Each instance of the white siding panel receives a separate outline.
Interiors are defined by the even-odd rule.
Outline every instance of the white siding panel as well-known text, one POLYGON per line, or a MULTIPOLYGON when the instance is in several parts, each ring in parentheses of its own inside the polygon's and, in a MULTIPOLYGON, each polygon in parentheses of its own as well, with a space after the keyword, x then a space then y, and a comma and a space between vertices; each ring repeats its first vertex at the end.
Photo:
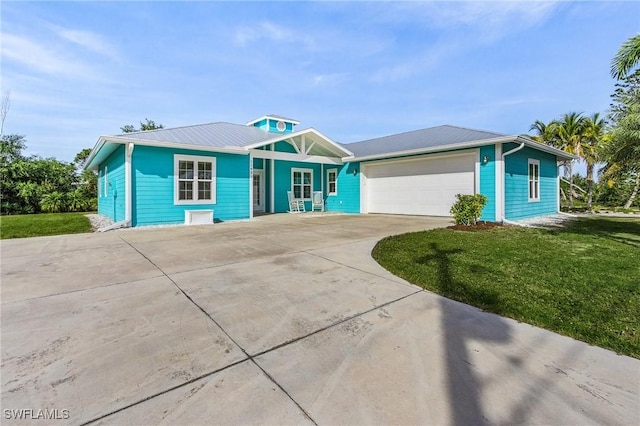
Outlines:
POLYGON ((419 215, 450 216, 449 210, 454 202, 456 194, 474 194, 475 182, 475 162, 476 154, 459 155, 427 158, 397 162, 373 164, 367 166, 367 210, 371 213, 381 213, 419 215))

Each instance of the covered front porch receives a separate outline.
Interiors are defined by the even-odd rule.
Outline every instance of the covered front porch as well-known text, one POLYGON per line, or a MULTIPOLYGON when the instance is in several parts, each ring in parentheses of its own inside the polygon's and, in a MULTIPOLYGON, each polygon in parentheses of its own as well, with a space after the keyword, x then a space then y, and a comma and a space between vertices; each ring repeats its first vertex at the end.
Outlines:
POLYGON ((351 173, 352 180, 357 176, 357 169, 350 164, 343 164, 343 158, 353 156, 350 152, 312 128, 302 131, 279 136, 277 140, 264 142, 250 148, 252 182, 250 191, 251 197, 252 215, 268 213, 281 213, 289 211, 290 206, 288 192, 294 199, 302 201, 305 211, 311 211, 314 191, 322 194, 322 211, 341 211, 338 206, 343 205, 350 208, 341 210, 350 213, 353 206, 330 199, 338 196, 338 181, 341 174, 351 173))

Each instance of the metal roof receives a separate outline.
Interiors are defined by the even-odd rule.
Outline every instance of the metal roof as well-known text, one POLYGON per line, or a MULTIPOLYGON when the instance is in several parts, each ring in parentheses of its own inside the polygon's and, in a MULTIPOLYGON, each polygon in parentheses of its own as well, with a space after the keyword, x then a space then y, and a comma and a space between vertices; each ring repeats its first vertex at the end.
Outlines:
POLYGON ((274 138, 275 134, 258 128, 244 125, 224 122, 212 123, 165 129, 161 129, 120 134, 117 137, 147 141, 181 144, 191 146, 222 147, 240 147, 265 141, 274 138))
POLYGON ((281 121, 289 122, 295 125, 300 124, 298 120, 293 119, 278 115, 274 114, 268 114, 263 116, 262 116, 250 121, 245 124, 250 125, 251 125, 262 120, 267 119, 275 119, 281 121))
POLYGON ((452 145, 462 144, 466 142, 478 141, 503 137, 508 136, 500 133, 477 130, 447 125, 440 126, 397 134, 342 145, 353 153, 356 158, 363 157, 367 157, 384 154, 389 155, 397 153, 422 149, 446 148, 452 145))

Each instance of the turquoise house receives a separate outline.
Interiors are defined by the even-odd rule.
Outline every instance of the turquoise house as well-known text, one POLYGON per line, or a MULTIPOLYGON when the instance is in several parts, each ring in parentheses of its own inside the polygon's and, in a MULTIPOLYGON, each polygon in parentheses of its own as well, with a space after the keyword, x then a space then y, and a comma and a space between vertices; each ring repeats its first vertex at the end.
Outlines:
POLYGON ((488 221, 511 221, 553 214, 559 211, 559 163, 576 157, 522 136, 509 135, 445 125, 341 145, 313 128, 296 130, 299 121, 275 115, 267 115, 243 124, 221 122, 100 137, 84 166, 98 173, 98 212, 116 221, 116 226, 133 226, 208 223, 252 218, 254 214, 288 212, 289 206, 288 193, 311 209, 312 193, 321 191, 324 210, 336 212, 447 216, 457 194, 485 194, 489 200, 481 219, 488 221))

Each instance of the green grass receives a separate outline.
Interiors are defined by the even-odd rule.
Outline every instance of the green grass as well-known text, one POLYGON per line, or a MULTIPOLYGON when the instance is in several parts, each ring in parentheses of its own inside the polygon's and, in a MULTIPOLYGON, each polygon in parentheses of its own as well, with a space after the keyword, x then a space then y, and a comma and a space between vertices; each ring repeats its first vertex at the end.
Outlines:
POLYGON ((479 308, 547 329, 633 357, 640 358, 640 219, 594 217, 577 219, 564 229, 554 231, 508 227, 475 232, 440 229, 407 234, 386 238, 379 242, 373 250, 373 257, 385 268, 408 281, 449 298, 473 305, 479 308))
POLYGON ((0 238, 2 239, 69 234, 91 232, 92 228, 90 222, 85 213, 56 213, 50 214, 14 215, 0 217, 0 238))

